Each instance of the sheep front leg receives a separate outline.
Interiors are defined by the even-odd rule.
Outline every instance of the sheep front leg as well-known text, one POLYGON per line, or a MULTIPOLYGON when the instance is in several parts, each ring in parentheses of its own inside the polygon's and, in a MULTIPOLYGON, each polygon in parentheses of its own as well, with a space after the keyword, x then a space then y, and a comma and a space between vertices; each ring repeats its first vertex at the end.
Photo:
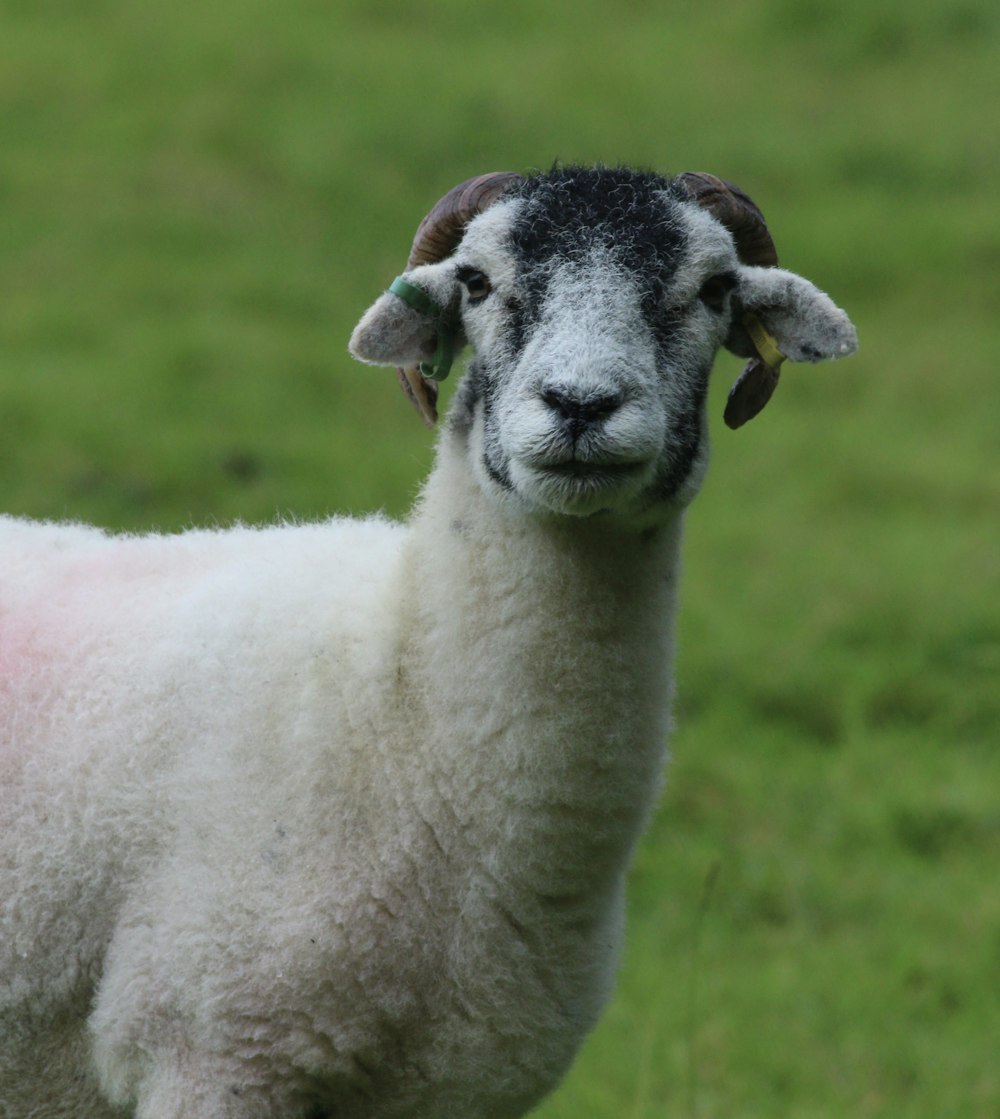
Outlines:
MULTIPOLYGON (((278 1115, 296 1115, 296 1109, 288 1106, 289 1102, 265 1086, 270 1077, 260 1068, 241 1059, 240 1054, 220 1052, 217 1048, 195 1039, 197 1032, 164 1005, 142 1000, 148 1011, 140 1017, 123 999, 110 999, 106 988, 89 1023, 94 1058, 102 1088, 109 1101, 137 1119, 273 1119, 278 1115)), ((142 979, 136 977, 131 989, 141 988, 142 979)))
POLYGON ((232 1071, 212 1061, 190 1054, 159 1054, 151 1059, 149 1068, 135 1090, 135 1119, 270 1119, 279 1114, 294 1114, 294 1109, 287 1109, 274 1101, 268 1092, 266 1099, 258 1090, 242 1085, 232 1071))
POLYGON ((137 1119, 237 1119, 238 1113, 233 1105, 239 1103, 239 1098, 228 1099, 213 1082, 207 1083, 206 1073, 192 1068, 190 1062, 169 1062, 161 1058, 140 1085, 137 1093, 135 1115, 137 1119))

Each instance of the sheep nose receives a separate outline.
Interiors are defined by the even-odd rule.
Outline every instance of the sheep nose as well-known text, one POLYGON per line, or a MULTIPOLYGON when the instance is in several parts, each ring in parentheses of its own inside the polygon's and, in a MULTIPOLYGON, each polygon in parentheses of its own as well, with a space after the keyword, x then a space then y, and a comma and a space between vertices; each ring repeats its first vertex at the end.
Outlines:
POLYGON ((540 394, 542 400, 552 411, 556 413, 561 421, 574 435, 580 433, 588 426, 607 418, 619 408, 623 401, 623 394, 619 391, 600 393, 580 393, 570 388, 559 386, 551 386, 542 390, 540 394))

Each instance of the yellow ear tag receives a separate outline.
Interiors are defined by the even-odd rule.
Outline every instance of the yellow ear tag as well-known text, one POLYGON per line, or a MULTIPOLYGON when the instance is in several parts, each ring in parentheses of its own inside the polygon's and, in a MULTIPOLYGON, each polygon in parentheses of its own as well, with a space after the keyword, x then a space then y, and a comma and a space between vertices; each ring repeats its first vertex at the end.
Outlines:
POLYGON ((742 323, 748 332, 756 350, 764 363, 772 369, 777 370, 786 359, 786 355, 781 352, 776 341, 763 325, 757 316, 751 313, 743 315, 742 323))

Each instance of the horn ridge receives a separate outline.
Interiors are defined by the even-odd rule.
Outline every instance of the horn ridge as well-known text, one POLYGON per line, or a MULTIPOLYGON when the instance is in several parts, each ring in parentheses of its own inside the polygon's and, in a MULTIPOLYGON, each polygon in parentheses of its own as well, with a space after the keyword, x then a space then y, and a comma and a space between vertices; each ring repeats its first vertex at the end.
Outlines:
POLYGON ((778 265, 778 254, 762 212, 745 191, 730 183, 706 172, 685 172, 677 176, 677 181, 693 201, 706 209, 729 230, 734 239, 739 257, 746 264, 765 266, 778 265))
POLYGON ((465 227, 471 219, 497 201, 521 175, 511 172, 493 172, 474 177, 455 186, 436 203, 418 226, 407 263, 407 269, 444 259, 457 247, 465 227))

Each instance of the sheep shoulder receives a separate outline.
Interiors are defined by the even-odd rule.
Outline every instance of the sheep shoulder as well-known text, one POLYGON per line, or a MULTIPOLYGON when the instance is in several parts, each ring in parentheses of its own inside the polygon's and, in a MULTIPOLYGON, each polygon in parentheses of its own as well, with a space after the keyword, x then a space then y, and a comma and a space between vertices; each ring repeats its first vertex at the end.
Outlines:
POLYGON ((32 1000, 39 1013, 92 983, 123 907, 135 903, 154 873, 185 851, 218 861, 241 849, 235 872, 294 819, 350 798, 371 778, 364 766, 378 729, 369 725, 380 696, 362 694, 392 688, 394 570, 404 530, 381 520, 189 533, 169 537, 115 536, 80 526, 57 526, 0 518, 0 846, 0 1012, 32 1000))

